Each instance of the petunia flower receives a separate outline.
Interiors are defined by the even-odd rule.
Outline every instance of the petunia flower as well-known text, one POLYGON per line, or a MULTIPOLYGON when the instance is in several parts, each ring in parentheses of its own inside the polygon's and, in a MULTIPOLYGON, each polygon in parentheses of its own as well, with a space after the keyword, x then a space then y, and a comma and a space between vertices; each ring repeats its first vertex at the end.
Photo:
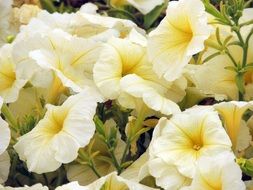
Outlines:
POLYGON ((234 150, 236 148, 237 142, 238 137, 242 120, 243 114, 244 114, 246 110, 251 109, 253 108, 253 101, 249 102, 242 102, 232 101, 230 102, 224 102, 217 104, 214 105, 214 108, 218 111, 222 118, 224 122, 226 131, 228 134, 232 142, 234 150))
POLYGON ((183 69, 188 63, 194 54, 198 53, 204 49, 204 42, 210 35, 211 30, 207 23, 207 14, 204 7, 203 3, 199 0, 181 0, 177 1, 171 1, 168 6, 167 11, 166 17, 163 19, 158 27, 150 33, 149 37, 148 46, 148 54, 150 59, 153 64, 154 71, 160 76, 158 77, 163 77, 169 81, 173 81, 178 78, 182 75, 183 69))
MULTIPOLYGON (((157 75, 153 72, 151 63, 148 61, 147 57, 145 44, 142 40, 131 38, 126 39, 112 38, 103 46, 100 56, 93 69, 93 77, 96 85, 104 96, 109 99, 120 99, 122 103, 123 101, 122 95, 126 94, 137 99, 141 99, 148 107, 156 111, 160 111, 162 113, 169 114, 181 111, 176 103, 183 99, 186 82, 183 78, 174 83, 171 83, 157 77, 157 75), (179 92, 179 96, 174 95, 175 91, 179 92)), ((126 103, 132 101, 126 95, 124 98, 126 103)))
MULTIPOLYGON (((0 117, 0 155, 6 150, 9 144, 11 135, 10 132, 10 130, 8 126, 8 123, 5 121, 0 117)), ((1 114, 2 103, 3 105, 3 100, 0 96, 0 112, 1 114)))
POLYGON ((150 146, 150 155, 154 157, 160 158, 168 164, 172 164, 176 166, 181 174, 185 176, 190 178, 194 175, 196 168, 195 168, 197 160, 204 155, 214 155, 222 152, 231 150, 231 142, 222 125, 217 112, 213 111, 212 108, 196 107, 187 110, 181 113, 173 115, 171 119, 162 118, 159 122, 154 131, 160 131, 158 136, 154 137, 150 146))
POLYGON ((147 186, 140 184, 136 182, 125 179, 117 175, 116 172, 114 172, 100 178, 94 182, 89 185, 85 186, 81 186, 77 183, 79 182, 73 182, 56 188, 56 190, 117 190, 156 190, 155 188, 151 188, 147 186))
MULTIPOLYGON (((3 98, 5 103, 9 103, 14 102, 18 99, 19 92, 26 83, 28 79, 22 78, 20 77, 14 60, 12 54, 12 45, 8 44, 5 44, 0 50, 0 96, 3 98)), ((27 70, 31 70, 28 67, 27 70)))
POLYGON ((28 170, 41 174, 42 173, 53 171, 60 167, 62 163, 70 163, 77 157, 79 148, 84 147, 88 144, 95 132, 95 125, 93 121, 93 117, 96 110, 97 102, 101 101, 100 95, 99 95, 93 90, 87 88, 84 92, 71 96, 60 106, 46 105, 47 111, 43 119, 39 121, 39 122, 32 131, 20 137, 14 147, 22 160, 27 162, 28 170))
POLYGON ((41 185, 43 184, 36 184, 32 186, 17 187, 13 188, 15 187, 4 187, 0 185, 0 190, 48 190, 48 187, 44 186, 41 185))
POLYGON ((47 35, 43 36, 37 35, 37 41, 40 45, 39 49, 30 52, 31 58, 35 60, 38 65, 43 69, 52 70, 55 74, 61 81, 64 87, 70 87, 73 91, 78 92, 82 91, 85 86, 92 86, 92 69, 96 59, 99 47, 99 44, 94 41, 80 38, 72 36, 71 35, 60 30, 55 30, 47 35))
POLYGON ((3 152, 5 153, 0 154, 0 184, 2 184, 8 179, 10 167, 11 166, 10 159, 9 155, 7 151, 3 152))
POLYGON ((245 185, 241 179, 242 175, 242 173, 239 166, 235 163, 233 154, 228 152, 225 152, 212 157, 204 156, 200 158, 197 164, 197 168, 196 173, 193 179, 191 186, 182 188, 182 190, 237 190, 244 190, 246 189, 245 185))

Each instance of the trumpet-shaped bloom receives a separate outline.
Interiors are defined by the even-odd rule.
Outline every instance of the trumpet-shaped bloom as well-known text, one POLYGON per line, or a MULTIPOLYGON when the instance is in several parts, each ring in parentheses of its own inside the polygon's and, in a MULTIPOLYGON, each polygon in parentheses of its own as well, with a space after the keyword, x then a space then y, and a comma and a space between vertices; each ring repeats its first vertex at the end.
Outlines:
MULTIPOLYGON (((238 89, 236 85, 235 79, 236 73, 225 69, 226 67, 233 66, 228 56, 224 55, 218 55, 209 61, 201 65, 192 65, 191 69, 189 70, 192 70, 192 76, 193 82, 197 88, 197 89, 201 90, 204 94, 219 96, 223 96, 227 99, 237 100, 238 98, 238 89), (209 75, 205 73, 213 73, 209 75)), ((234 58, 239 61, 240 59, 241 52, 240 48, 236 47, 231 47, 229 49, 234 58)), ((215 50, 208 48, 206 53, 203 56, 204 58, 207 57, 215 52, 217 50, 215 50)))
POLYGON ((10 166, 10 159, 9 155, 7 151, 3 152, 5 153, 0 154, 0 184, 4 183, 8 178, 10 166))
MULTIPOLYGON (((4 102, 8 103, 16 101, 18 97, 20 89, 26 84, 27 80, 23 79, 19 77, 15 62, 14 61, 12 55, 12 46, 8 44, 3 46, 0 50, 0 95, 4 100, 4 102)), ((28 67, 27 70, 31 70, 28 67)))
POLYGON ((97 42, 76 37, 70 35, 60 30, 53 30, 49 35, 38 37, 37 41, 42 46, 37 50, 31 51, 30 55, 37 63, 41 68, 48 69, 52 70, 61 81, 65 87, 69 87, 76 92, 80 92, 87 85, 92 86, 92 71, 93 65, 97 57, 99 46, 97 42))
POLYGON ((15 188, 11 187, 1 187, 1 184, 0 186, 0 190, 48 190, 48 187, 44 186, 43 186, 40 184, 35 184, 35 185, 28 187, 30 186, 18 187, 15 188))
POLYGON ((195 170, 196 161, 203 155, 214 155, 218 153, 231 150, 231 142, 223 127, 218 115, 218 113, 209 108, 202 107, 202 109, 198 107, 190 109, 178 114, 176 114, 169 120, 162 118, 155 129, 155 131, 160 131, 160 135, 157 135, 152 141, 150 147, 150 155, 160 158, 168 164, 173 164, 178 168, 179 172, 188 177, 193 177, 195 170))
POLYGON ((166 190, 172 190, 179 189, 186 186, 190 185, 192 180, 189 178, 185 176, 180 173, 175 165, 169 164, 168 164, 165 162, 160 158, 157 158, 149 160, 148 165, 150 174, 154 177, 155 177, 156 183, 159 186, 165 189, 166 190))
MULTIPOLYGON (((113 38, 105 45, 99 58, 94 67, 93 72, 94 80, 97 86, 105 97, 111 99, 118 99, 122 93, 127 93, 133 97, 142 99, 149 108, 159 111, 165 114, 169 114, 180 111, 179 107, 172 101, 173 97, 173 91, 179 89, 179 91, 184 91, 185 84, 184 80, 179 81, 179 85, 175 85, 162 79, 159 79, 153 71, 151 63, 147 59, 146 48, 141 45, 140 44, 129 39, 123 39, 113 38)), ((181 100, 183 96, 180 96, 180 101, 181 100)))
POLYGON ((242 117, 246 110, 251 109, 253 108, 253 101, 249 102, 242 102, 232 101, 230 102, 224 102, 214 105, 214 107, 219 113, 222 117, 224 121, 225 125, 226 132, 227 132, 232 142, 233 146, 233 148, 236 148, 238 135, 239 135, 240 128, 242 120, 242 117))
POLYGON ((200 158, 197 164, 197 168, 196 173, 193 179, 193 181, 190 187, 186 187, 181 190, 239 190, 244 190, 246 189, 245 185, 241 179, 242 175, 242 173, 239 166, 235 163, 233 154, 228 152, 226 152, 213 157, 204 156, 200 158))
POLYGON ((111 173, 106 176, 100 178, 91 184, 86 186, 80 186, 77 182, 73 182, 62 186, 55 189, 57 190, 117 190, 157 190, 144 185, 139 184, 139 183, 128 180, 125 179, 119 176, 117 176, 116 172, 112 172, 114 173, 111 173))
POLYGON ((62 163, 69 163, 77 157, 79 148, 87 145, 95 132, 95 125, 93 121, 93 117, 95 113, 97 104, 101 99, 97 93, 90 89, 85 89, 85 91, 76 95, 70 97, 60 106, 46 105, 47 111, 43 119, 37 124, 33 130, 19 138, 17 143, 14 147, 17 152, 18 152, 20 159, 27 162, 28 170, 38 173, 43 173, 53 171, 60 167, 62 163))
POLYGON ((171 1, 168 6, 167 13, 166 17, 162 20, 160 24, 155 30, 151 32, 148 44, 148 54, 150 59, 153 65, 154 70, 161 78, 162 76, 169 81, 172 81, 180 77, 183 71, 183 69, 188 63, 193 55, 203 50, 204 48, 204 41, 209 37, 210 33, 210 29, 207 23, 207 14, 205 10, 204 6, 200 0, 181 0, 177 1, 171 1))
MULTIPOLYGON (((8 123, 6 122, 0 117, 0 155, 5 151, 9 144, 10 140, 10 130, 8 126, 8 123)), ((1 112, 1 108, 3 103, 3 100, 0 96, 0 110, 1 112)))
POLYGON ((121 37, 123 38, 127 36, 133 28, 143 33, 146 33, 142 29, 138 28, 136 24, 129 20, 122 19, 104 16, 97 14, 89 14, 81 9, 75 13, 67 13, 61 14, 56 12, 51 14, 44 10, 40 12, 36 18, 32 19, 28 25, 21 27, 21 31, 18 35, 16 39, 17 40, 29 37, 35 33, 40 33, 44 34, 52 30, 56 29, 60 29, 72 35, 84 38, 90 38, 95 39, 99 41, 106 41, 113 36, 117 37, 121 37))
POLYGON ((153 10, 156 6, 160 5, 166 1, 163 0, 110 0, 111 5, 112 5, 116 7, 120 7, 129 4, 131 5, 140 11, 141 13, 146 14, 153 10))

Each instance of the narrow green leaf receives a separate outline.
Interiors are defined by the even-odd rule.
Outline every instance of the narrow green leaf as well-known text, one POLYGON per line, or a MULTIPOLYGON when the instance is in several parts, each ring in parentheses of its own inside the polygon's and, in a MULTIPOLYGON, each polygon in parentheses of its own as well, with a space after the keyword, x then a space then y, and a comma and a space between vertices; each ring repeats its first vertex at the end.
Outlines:
POLYGON ((162 12, 166 7, 166 3, 163 4, 158 6, 154 8, 151 12, 144 16, 144 27, 145 29, 149 29, 152 25, 158 18, 160 16, 162 12))
POLYGON ((55 5, 54 7, 53 1, 49 0, 40 0, 40 3, 43 9, 47 10, 49 13, 52 13, 57 11, 55 5))

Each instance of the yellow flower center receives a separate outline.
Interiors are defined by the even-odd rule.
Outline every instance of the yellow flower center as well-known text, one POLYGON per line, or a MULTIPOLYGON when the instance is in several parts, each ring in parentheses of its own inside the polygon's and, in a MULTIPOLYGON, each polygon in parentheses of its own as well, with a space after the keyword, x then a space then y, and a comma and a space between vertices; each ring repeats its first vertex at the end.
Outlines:
POLYGON ((53 136, 57 134, 63 130, 65 120, 69 112, 69 109, 62 107, 56 107, 56 106, 52 108, 51 109, 48 115, 45 116, 47 117, 43 119, 44 125, 44 131, 47 135, 51 136, 52 134, 53 136))
POLYGON ((197 151, 201 149, 202 147, 202 146, 198 144, 194 144, 193 147, 193 149, 197 151))
POLYGON ((16 79, 16 75, 15 73, 14 66, 12 64, 6 63, 7 64, 2 64, 0 67, 0 91, 2 91, 12 87, 13 84, 16 79))

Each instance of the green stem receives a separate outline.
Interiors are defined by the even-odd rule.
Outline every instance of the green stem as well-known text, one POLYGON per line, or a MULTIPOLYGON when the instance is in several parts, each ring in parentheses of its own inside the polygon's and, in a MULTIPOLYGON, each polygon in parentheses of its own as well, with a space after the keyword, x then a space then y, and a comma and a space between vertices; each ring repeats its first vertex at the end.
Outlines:
POLYGON ((90 159, 90 164, 88 165, 98 178, 102 177, 101 176, 98 171, 96 167, 95 166, 94 162, 91 160, 90 159))
POLYGON ((117 160, 115 154, 113 150, 112 151, 110 147, 108 147, 110 156, 112 159, 113 163, 119 174, 122 172, 122 169, 117 160))
POLYGON ((7 105, 5 104, 3 104, 2 109, 1 108, 2 113, 11 126, 11 129, 15 131, 13 132, 18 132, 18 127, 19 129, 17 121, 10 110, 9 109, 7 105))
POLYGON ((237 64, 234 58, 231 54, 227 48, 226 53, 231 60, 234 66, 237 68, 237 64))
POLYGON ((121 159, 121 165, 124 163, 127 155, 127 153, 130 147, 131 143, 131 141, 129 140, 127 140, 125 148, 121 159))

